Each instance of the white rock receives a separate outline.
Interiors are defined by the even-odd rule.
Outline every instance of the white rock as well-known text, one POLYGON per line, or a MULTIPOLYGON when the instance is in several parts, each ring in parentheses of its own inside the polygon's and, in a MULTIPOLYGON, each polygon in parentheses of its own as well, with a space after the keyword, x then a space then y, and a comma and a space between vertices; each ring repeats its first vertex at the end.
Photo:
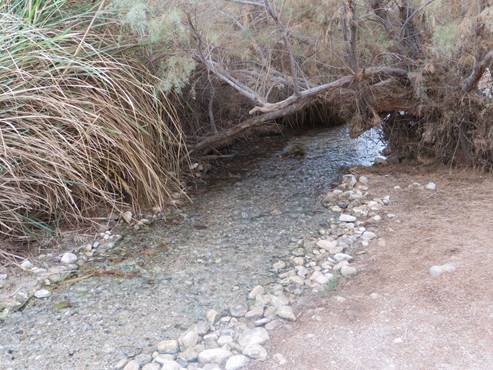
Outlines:
POLYGON ((323 273, 319 271, 315 271, 311 276, 310 279, 315 282, 321 285, 327 284, 329 281, 333 279, 333 274, 329 273, 323 274, 323 273))
POLYGON ((186 350, 184 349, 190 348, 194 346, 198 343, 199 338, 198 331, 197 327, 194 325, 180 336, 178 339, 178 342, 181 350, 186 350))
POLYGON ((287 362, 286 358, 281 354, 279 353, 277 353, 273 355, 273 359, 281 366, 286 364, 287 362))
POLYGON ((354 258, 352 256, 344 253, 338 253, 333 256, 333 257, 337 262, 346 261, 350 261, 354 258))
POLYGON ((260 295, 264 294, 265 290, 262 286, 258 285, 259 286, 254 287, 250 292, 248 296, 249 299, 254 299, 259 295, 260 295))
POLYGON ((428 182, 430 183, 426 184, 425 188, 426 190, 435 191, 437 187, 437 185, 433 182, 428 182))
POLYGON ((390 195, 386 195, 388 196, 385 196, 382 200, 385 206, 386 205, 390 204, 390 195))
POLYGON ((237 318, 242 317, 246 314, 248 310, 246 306, 242 304, 239 304, 229 308, 230 315, 237 318))
POLYGON ((260 306, 256 307, 254 307, 245 314, 245 318, 250 319, 257 319, 262 317, 264 312, 264 308, 260 306))
POLYGON ((26 270, 30 270, 34 267, 33 266, 32 262, 26 259, 26 260, 23 261, 20 265, 21 269, 26 270))
POLYGON ((76 262, 78 258, 76 254, 69 252, 67 252, 63 254, 60 261, 65 264, 72 264, 76 262))
POLYGON ((263 361, 267 358, 267 351, 261 345, 257 344, 251 344, 243 349, 243 354, 253 359, 263 361))
POLYGON ((42 289, 35 291, 34 296, 37 298, 42 299, 47 298, 51 296, 51 292, 49 290, 45 289, 42 289))
POLYGON ((157 344, 157 349, 159 353, 168 354, 176 354, 179 350, 179 345, 177 340, 163 340, 157 344))
POLYGON ((161 370, 161 365, 156 363, 148 363, 142 367, 142 370, 161 370))
POLYGON ((361 235, 362 239, 367 240, 371 240, 377 237, 378 236, 374 233, 370 231, 366 231, 361 235))
POLYGON ((273 266, 274 271, 278 272, 279 271, 285 268, 286 266, 285 262, 281 261, 278 261, 274 263, 273 266))
POLYGON ((161 366, 162 364, 161 370, 182 370, 183 368, 180 364, 175 361, 171 360, 166 360, 161 363, 161 366))
POLYGON ((131 211, 127 211, 123 213, 122 212, 121 218, 128 224, 130 224, 132 220, 133 216, 132 212, 131 211))
POLYGON ((167 362, 168 361, 173 361, 176 359, 176 355, 168 354, 158 354, 154 357, 154 361, 160 364, 163 364, 167 362))
POLYGON ((248 364, 249 360, 246 356, 242 355, 234 355, 228 359, 225 366, 225 370, 237 370, 243 368, 248 364))
POLYGON ((347 265, 343 265, 340 270, 341 274, 345 277, 349 277, 356 274, 357 273, 357 269, 355 267, 347 265))
POLYGON ((368 178, 369 177, 364 176, 360 176, 358 180, 361 184, 366 185, 367 185, 369 181, 368 178))
POLYGON ((241 334, 238 340, 238 342, 242 348, 246 348, 248 346, 255 344, 263 344, 269 340, 269 335, 266 329, 259 327, 252 329, 248 329, 241 334))
POLYGON ((223 348, 214 348, 212 349, 207 349, 203 351, 200 352, 198 358, 199 362, 203 364, 210 363, 221 364, 228 358, 233 354, 230 351, 223 348))
POLYGON ((132 360, 128 362, 123 369, 124 370, 138 370, 140 369, 140 365, 137 361, 133 360, 132 360))
POLYGON ((349 189, 351 189, 356 185, 357 181, 355 176, 351 174, 348 174, 343 176, 342 183, 349 189))
POLYGON ((342 222, 354 222, 358 219, 357 218, 351 215, 347 214, 341 214, 339 217, 339 221, 342 222))
POLYGON ((212 309, 211 309, 207 311, 206 316, 208 322, 212 325, 215 323, 218 317, 218 312, 212 309))
POLYGON ((286 305, 281 306, 277 307, 276 311, 276 315, 281 318, 287 320, 292 321, 296 321, 296 317, 291 307, 286 305))
POLYGON ((433 277, 437 277, 441 275, 446 272, 448 272, 450 273, 455 271, 456 269, 456 265, 452 263, 446 263, 448 264, 440 265, 436 265, 431 267, 429 271, 430 271, 430 273, 433 277))
POLYGON ((232 344, 234 341, 233 337, 228 335, 223 335, 218 338, 217 342, 219 346, 222 346, 226 344, 232 344))
POLYGON ((329 252, 330 253, 332 253, 332 251, 338 249, 337 242, 338 241, 332 240, 319 240, 316 244, 318 247, 323 249, 329 252))

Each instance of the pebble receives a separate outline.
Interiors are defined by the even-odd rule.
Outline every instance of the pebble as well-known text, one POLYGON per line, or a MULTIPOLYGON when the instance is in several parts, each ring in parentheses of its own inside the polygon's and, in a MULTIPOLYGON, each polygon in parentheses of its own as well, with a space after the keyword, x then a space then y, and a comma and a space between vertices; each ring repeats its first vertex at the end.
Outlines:
POLYGON ((164 361, 160 364, 162 365, 161 370, 182 370, 183 368, 178 362, 171 360, 166 360, 168 361, 164 361))
POLYGON ((323 273, 319 271, 316 271, 311 275, 310 280, 311 280, 321 285, 327 284, 333 277, 333 275, 329 273, 324 275, 323 273))
POLYGON ((206 314, 207 321, 212 325, 217 321, 218 316, 218 312, 212 309, 210 310, 208 310, 206 314))
POLYGON ((123 369, 124 370, 138 370, 140 369, 140 365, 137 361, 133 360, 132 360, 128 362, 123 369))
POLYGON ((377 236, 376 234, 370 231, 366 231, 361 235, 362 239, 367 240, 371 240, 376 238, 377 236))
POLYGON ((437 186, 434 182, 429 182, 429 183, 425 185, 425 189, 427 190, 434 191, 436 190, 437 186))
POLYGON ((355 267, 347 265, 343 265, 340 270, 341 274, 345 277, 349 277, 356 274, 357 273, 357 269, 355 267))
POLYGON ((179 337, 178 341, 180 348, 180 349, 184 350, 191 347, 195 346, 198 342, 199 338, 197 327, 194 325, 179 337))
POLYGON ((437 277, 441 275, 446 272, 450 273, 455 271, 457 269, 456 268, 455 264, 451 263, 446 263, 448 264, 440 265, 436 265, 432 266, 429 270, 430 274, 434 277, 437 277))
POLYGON ((142 370, 161 370, 161 365, 160 365, 156 363, 148 363, 142 367, 142 370))
POLYGON ((78 258, 75 254, 70 252, 67 252, 63 254, 60 260, 62 263, 67 264, 72 264, 76 262, 78 258))
POLYGON ((252 329, 248 329, 241 334, 238 340, 238 342, 243 349, 251 345, 256 344, 262 344, 268 341, 270 337, 266 329, 259 327, 252 329))
POLYGON ((281 261, 278 261, 273 264, 273 270, 277 272, 285 268, 286 266, 285 262, 281 261))
POLYGON ((287 362, 286 358, 281 354, 279 353, 277 353, 273 355, 273 359, 281 366, 286 364, 287 362))
POLYGON ((26 260, 23 261, 20 265, 21 269, 26 270, 31 270, 33 267, 33 265, 31 261, 26 259, 26 260))
POLYGON ((199 353, 198 359, 200 363, 204 364, 209 363, 221 364, 228 358, 233 354, 228 350, 223 348, 214 348, 212 349, 207 349, 199 353))
POLYGON ((39 299, 42 299, 47 298, 51 296, 51 292, 49 290, 45 289, 42 289, 35 291, 34 296, 39 299))
POLYGON ((132 212, 131 211, 127 211, 123 213, 122 212, 121 218, 128 224, 130 224, 132 220, 133 216, 132 212))
POLYGON ((159 353, 166 354, 175 354, 177 353, 179 349, 179 345, 177 340, 164 340, 160 342, 159 342, 157 346, 157 349, 159 353))
POLYGON ((333 256, 333 257, 337 262, 346 261, 350 261, 354 258, 352 256, 344 253, 338 253, 333 256))
POLYGON ((341 214, 339 217, 339 221, 342 222, 354 222, 358 219, 357 218, 351 215, 347 214, 341 214))
POLYGON ((226 363, 225 368, 225 370, 237 370, 243 368, 248 364, 249 360, 246 356, 242 355, 238 354, 240 355, 235 355, 229 358, 226 363))
POLYGON ((245 355, 253 359, 263 361, 267 358, 267 351, 261 345, 257 344, 252 344, 244 348, 243 353, 245 355))
POLYGON ((230 315, 234 317, 244 317, 248 310, 246 306, 242 304, 240 304, 229 308, 230 315))
POLYGON ((162 364, 166 362, 167 361, 173 361, 176 359, 176 355, 166 354, 158 354, 158 355, 154 357, 154 361, 160 364, 162 364))
POLYGON ((259 295, 260 295, 264 294, 265 290, 262 286, 258 285, 259 286, 254 287, 250 292, 248 296, 249 299, 254 299, 259 295))
POLYGON ((276 311, 276 315, 281 318, 290 321, 295 321, 296 319, 296 317, 291 307, 286 305, 281 306, 277 307, 276 311))

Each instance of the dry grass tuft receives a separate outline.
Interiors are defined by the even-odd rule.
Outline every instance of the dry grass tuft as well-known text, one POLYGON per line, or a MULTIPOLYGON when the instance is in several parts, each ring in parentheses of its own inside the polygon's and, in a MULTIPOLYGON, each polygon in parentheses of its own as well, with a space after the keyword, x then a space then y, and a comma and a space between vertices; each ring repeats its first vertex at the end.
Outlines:
MULTIPOLYGON (((3 236, 15 239, 26 239, 52 232, 59 223, 79 223, 102 207, 119 208, 125 203, 137 208, 143 204, 164 205, 170 193, 180 189, 179 174, 180 163, 187 157, 176 113, 162 93, 155 89, 156 80, 143 65, 115 56, 105 38, 80 26, 81 20, 59 19, 44 20, 39 13, 21 13, 8 2, 0 6, 0 232, 3 236)), ((54 1, 56 8, 49 8, 51 17, 57 12, 60 1, 54 1)))

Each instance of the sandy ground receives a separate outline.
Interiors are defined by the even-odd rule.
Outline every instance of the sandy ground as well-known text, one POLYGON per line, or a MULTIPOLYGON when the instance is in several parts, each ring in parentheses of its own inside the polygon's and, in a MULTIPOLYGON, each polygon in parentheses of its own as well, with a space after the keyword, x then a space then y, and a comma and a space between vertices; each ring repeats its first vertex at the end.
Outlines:
POLYGON ((407 167, 398 169, 387 167, 370 173, 370 187, 377 196, 391 195, 392 203, 386 210, 397 215, 397 219, 385 220, 379 236, 381 240, 370 243, 366 254, 358 256, 356 261, 361 271, 353 280, 344 281, 323 297, 315 297, 299 308, 301 315, 295 324, 274 333, 269 352, 282 354, 288 362, 282 365, 275 358, 252 366, 251 370, 396 369, 493 369, 493 178, 468 171, 431 170, 426 173, 407 167), (432 277, 429 272, 430 266, 452 263, 457 267, 455 271, 432 277), (429 181, 437 182, 437 192, 407 188, 414 182, 425 184, 429 181), (403 190, 395 190, 394 185, 400 185, 403 190))

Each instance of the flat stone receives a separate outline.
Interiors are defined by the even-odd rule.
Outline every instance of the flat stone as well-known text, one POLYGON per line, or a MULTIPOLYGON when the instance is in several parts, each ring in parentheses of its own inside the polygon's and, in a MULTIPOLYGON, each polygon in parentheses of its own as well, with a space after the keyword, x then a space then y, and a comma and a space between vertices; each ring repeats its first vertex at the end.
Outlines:
POLYGON ((267 351, 261 345, 257 344, 251 344, 243 349, 243 354, 253 359, 263 361, 267 358, 267 351))
POLYGON ((339 221, 342 222, 354 222, 358 219, 357 218, 351 215, 347 214, 341 214, 339 217, 339 221))
POLYGON ((60 260, 62 263, 67 264, 72 264, 76 262, 78 258, 76 254, 69 252, 67 252, 63 254, 60 260))
POLYGON ((266 329, 260 327, 256 327, 258 328, 249 329, 243 332, 239 337, 238 342, 242 348, 246 347, 253 344, 262 344, 268 341, 270 337, 266 329))
POLYGON ((247 365, 249 361, 248 357, 247 357, 243 355, 234 355, 228 359, 225 366, 225 370, 238 370, 243 368, 247 365))
POLYGON ((219 364, 220 365, 233 354, 230 351, 223 348, 214 348, 212 349, 207 349, 199 353, 198 359, 200 363, 204 364, 211 363, 219 364))
POLYGON ((347 265, 343 265, 340 270, 341 274, 345 277, 349 277, 354 275, 357 273, 357 269, 355 267, 347 265))
POLYGON ((291 321, 295 321, 296 319, 296 317, 291 307, 286 305, 281 306, 277 307, 276 311, 276 315, 281 318, 287 320, 291 321))
POLYGON ((194 325, 180 336, 178 340, 179 345, 182 350, 195 346, 198 342, 199 338, 197 327, 194 325))
POLYGON ((45 289, 42 289, 35 291, 34 296, 39 299, 42 299, 47 298, 51 296, 51 292, 49 290, 45 289))
POLYGON ((157 349, 159 353, 166 354, 176 354, 179 350, 179 345, 177 340, 164 340, 160 342, 159 342, 157 346, 157 349))
POLYGON ((263 307, 253 307, 252 309, 245 314, 245 318, 250 319, 255 319, 263 317, 264 309, 263 307))

